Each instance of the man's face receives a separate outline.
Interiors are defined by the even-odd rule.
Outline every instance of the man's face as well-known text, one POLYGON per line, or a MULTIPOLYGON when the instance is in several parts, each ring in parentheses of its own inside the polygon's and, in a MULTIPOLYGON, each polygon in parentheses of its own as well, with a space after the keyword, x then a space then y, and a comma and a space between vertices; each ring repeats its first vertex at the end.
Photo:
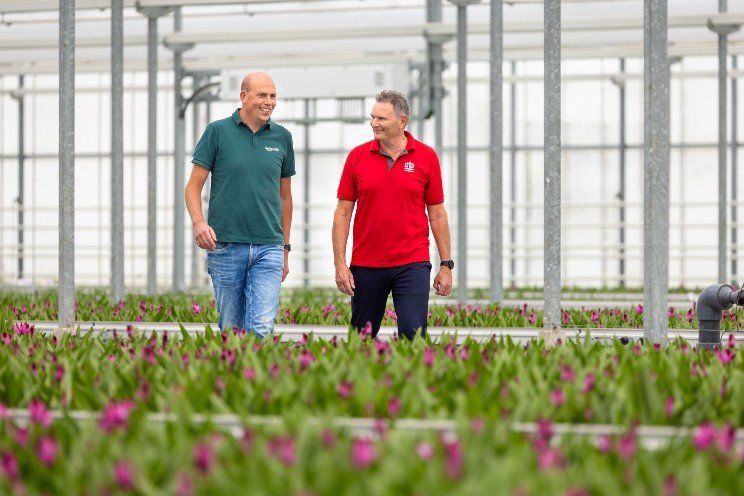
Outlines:
POLYGON ((276 105, 276 88, 272 79, 268 77, 256 77, 250 83, 247 91, 241 91, 241 102, 249 120, 256 125, 263 125, 268 121, 276 105))
POLYGON ((385 102, 376 102, 371 113, 370 124, 374 134, 374 138, 380 140, 385 141, 397 138, 403 135, 405 126, 408 118, 404 116, 399 117, 395 115, 392 104, 385 102))

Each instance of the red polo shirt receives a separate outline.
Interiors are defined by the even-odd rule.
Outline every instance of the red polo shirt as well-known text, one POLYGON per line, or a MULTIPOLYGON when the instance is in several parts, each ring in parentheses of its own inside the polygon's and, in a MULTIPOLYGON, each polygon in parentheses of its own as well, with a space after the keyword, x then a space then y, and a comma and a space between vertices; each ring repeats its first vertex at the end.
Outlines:
POLYGON ((429 227, 425 206, 441 204, 444 200, 440 165, 435 150, 417 141, 406 131, 407 142, 406 152, 399 157, 389 170, 388 156, 382 154, 379 141, 373 140, 356 147, 348 155, 342 173, 337 195, 339 199, 357 202, 353 231, 352 265, 371 267, 393 267, 415 262, 429 261, 429 227))

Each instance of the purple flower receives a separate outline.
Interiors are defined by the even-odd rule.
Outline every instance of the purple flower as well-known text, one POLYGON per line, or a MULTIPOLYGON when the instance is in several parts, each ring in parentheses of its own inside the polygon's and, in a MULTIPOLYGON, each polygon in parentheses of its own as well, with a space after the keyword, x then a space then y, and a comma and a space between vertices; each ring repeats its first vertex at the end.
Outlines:
POLYGON ((342 381, 337 388, 337 392, 341 398, 345 399, 349 397, 353 394, 353 384, 345 381, 342 381))
POLYGON ((134 409, 135 405, 133 401, 126 400, 119 402, 113 401, 106 406, 101 414, 99 422, 101 429, 108 433, 117 428, 126 428, 131 411, 134 409))
POLYGON ((7 417, 7 407, 4 403, 0 402, 0 419, 7 417))
POLYGON ((727 347, 726 349, 722 350, 717 349, 714 351, 715 355, 723 365, 727 365, 727 364, 731 363, 735 356, 735 352, 733 348, 727 347))
POLYGON ((65 370, 63 366, 59 364, 56 368, 55 375, 55 379, 57 382, 61 381, 64 375, 65 370))
POLYGON ((124 491, 128 491, 133 489, 133 478, 132 471, 131 467, 129 463, 125 461, 119 461, 115 463, 113 470, 114 474, 114 478, 116 482, 120 489, 124 491))
POLYGON ((735 440, 736 430, 729 424, 725 424, 718 433, 717 440, 718 445, 721 451, 727 452, 731 449, 733 445, 735 440))
POLYGON ((194 315, 197 315, 201 313, 201 308, 197 303, 193 303, 191 307, 192 311, 194 315))
POLYGON ((368 437, 363 437, 361 438, 357 438, 352 441, 351 450, 351 457, 352 465, 357 469, 364 469, 376 462, 377 456, 373 442, 368 437))
POLYGON ((590 373, 589 373, 585 376, 582 391, 584 394, 588 394, 593 388, 596 381, 594 374, 590 373))
POLYGON ((696 449, 700 451, 707 450, 714 442, 717 436, 716 429, 708 422, 702 424, 698 427, 693 435, 693 443, 696 449))
POLYGON ((280 437, 270 439, 267 443, 267 450, 270 455, 280 460, 285 466, 291 466, 295 464, 297 460, 295 445, 295 440, 290 437, 280 437))
POLYGON ((427 367, 432 367, 434 363, 435 356, 435 352, 432 348, 428 347, 424 350, 424 362, 427 367))
POLYGON ((252 381, 255 377, 255 371, 254 369, 250 367, 246 367, 244 370, 244 376, 248 381, 252 381))
POLYGON ((322 443, 326 448, 330 448, 334 447, 337 443, 338 438, 335 431, 325 428, 321 435, 321 439, 322 443))
POLYGON ((39 441, 37 449, 37 456, 42 463, 48 467, 50 467, 54 464, 59 448, 57 442, 53 439, 49 437, 41 437, 39 441))
POLYGON ((51 416, 45 405, 41 401, 37 400, 32 400, 29 406, 29 411, 32 422, 39 424, 45 427, 49 427, 52 421, 51 416))
POLYGON ((557 469, 562 468, 564 461, 563 453, 557 448, 548 448, 540 451, 538 454, 538 468, 543 471, 555 468, 557 469))
POLYGON ((593 322, 597 322, 599 319, 599 313, 596 311, 592 311, 590 315, 590 320, 593 322))
POLYGON ((561 388, 557 388, 550 392, 550 401, 554 406, 558 407, 562 405, 565 401, 565 394, 561 388))
POLYGON ((193 460, 196 467, 204 474, 208 474, 211 470, 214 460, 214 453, 209 445, 202 443, 195 446, 193 453, 193 460))
POLYGON ((667 417, 671 417, 673 415, 674 411, 675 402, 674 397, 669 397, 666 399, 665 406, 665 412, 667 417))
POLYGON ((388 413, 390 417, 397 417, 400 410, 401 403, 399 397, 395 396, 388 401, 388 413))
POLYGON ((26 321, 21 323, 14 323, 12 328, 16 335, 33 335, 35 330, 34 325, 28 324, 26 321))
POLYGON ((416 448, 416 452, 420 459, 425 461, 429 460, 433 457, 434 453, 434 447, 430 443, 424 442, 420 442, 416 448))
POLYGON ((445 461, 445 472, 449 478, 454 479, 459 478, 462 474, 464 463, 462 448, 458 439, 454 437, 442 436, 442 444, 444 449, 445 461))
POLYGON ((573 382, 575 378, 575 373, 572 367, 571 367, 567 365, 563 366, 560 373, 560 377, 562 381, 567 382, 573 382))
POLYGON ((637 314, 642 315, 644 310, 644 309, 642 304, 638 304, 634 309, 637 314))
POLYGON ((607 454, 611 452, 613 445, 613 441, 610 435, 603 435, 598 438, 597 443, 598 450, 603 454, 607 454))
POLYGON ((535 324, 536 320, 536 316, 535 313, 530 313, 528 320, 530 324, 535 324))
POLYGON ((25 447, 28 440, 28 428, 19 427, 15 432, 15 436, 14 434, 16 444, 21 447, 25 447))
POLYGON ((303 349, 299 356, 299 361, 301 370, 308 368, 315 360, 313 355, 308 349, 303 349))
POLYGON ((636 440, 634 431, 627 434, 622 436, 618 439, 617 448, 618 453, 622 459, 632 459, 636 452, 637 446, 636 440))
POLYGON ((19 477, 19 466, 17 460, 14 455, 10 452, 4 452, 0 458, 0 466, 3 472, 9 479, 14 480, 19 477))

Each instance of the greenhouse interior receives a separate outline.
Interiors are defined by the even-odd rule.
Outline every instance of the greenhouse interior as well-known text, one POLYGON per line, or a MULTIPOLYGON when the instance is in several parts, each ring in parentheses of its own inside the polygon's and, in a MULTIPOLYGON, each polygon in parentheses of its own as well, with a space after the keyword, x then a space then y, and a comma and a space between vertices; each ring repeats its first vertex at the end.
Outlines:
POLYGON ((486 495, 743 494, 744 488, 744 288, 744 257, 738 246, 744 179, 738 170, 744 41, 744 3, 724 0, 0 0, 0 494, 486 495))

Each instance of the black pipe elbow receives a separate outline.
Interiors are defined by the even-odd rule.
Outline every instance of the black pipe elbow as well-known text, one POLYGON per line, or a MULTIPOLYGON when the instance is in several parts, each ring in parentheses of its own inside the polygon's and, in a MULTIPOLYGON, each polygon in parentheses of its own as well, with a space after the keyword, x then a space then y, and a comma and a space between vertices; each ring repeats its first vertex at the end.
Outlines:
POLYGON ((721 345, 720 322, 722 318, 722 311, 730 309, 734 304, 741 305, 744 303, 744 291, 739 290, 735 290, 732 286, 724 284, 710 285, 702 291, 698 299, 697 306, 697 312, 699 324, 699 345, 705 348, 712 349, 713 347, 721 345))

